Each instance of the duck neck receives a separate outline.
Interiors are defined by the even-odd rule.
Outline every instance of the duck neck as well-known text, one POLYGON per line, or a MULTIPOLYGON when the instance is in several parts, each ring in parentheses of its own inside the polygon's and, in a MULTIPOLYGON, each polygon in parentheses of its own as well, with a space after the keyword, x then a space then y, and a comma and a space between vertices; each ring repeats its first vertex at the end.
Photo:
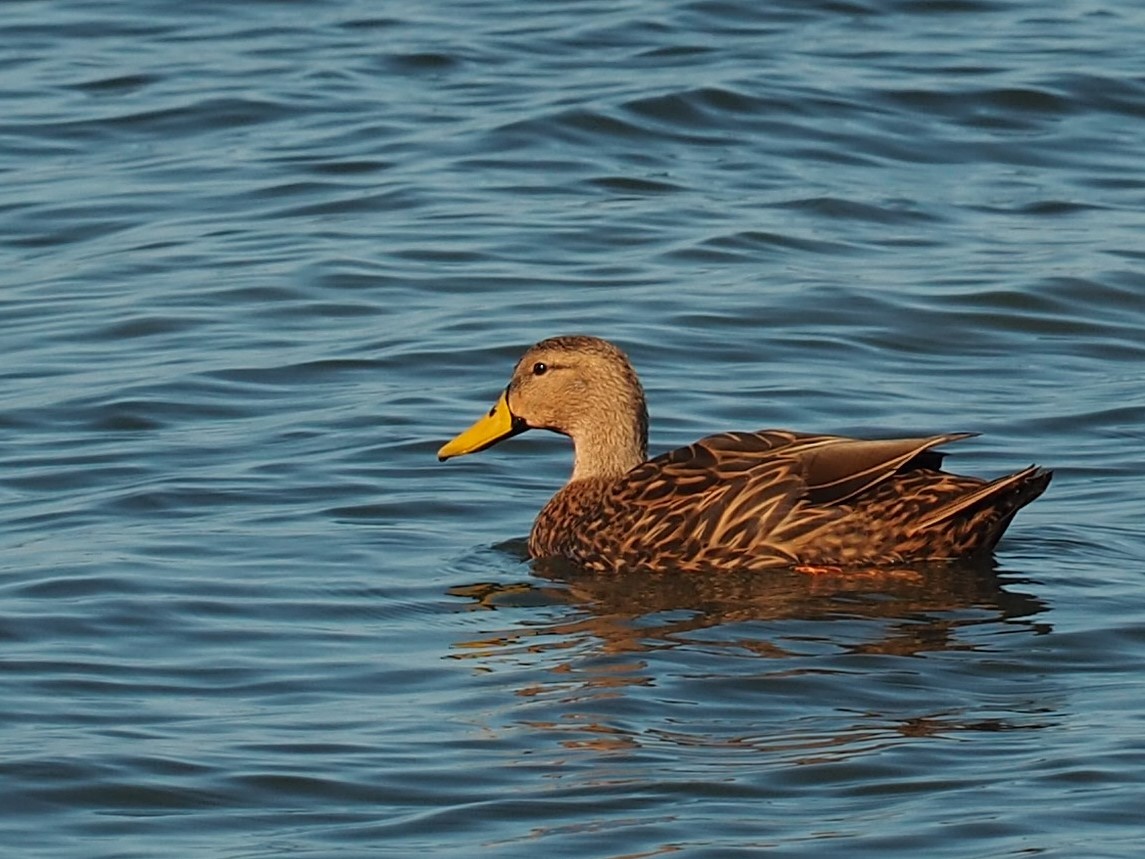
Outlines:
POLYGON ((633 406, 633 412, 625 421, 589 421, 572 433, 575 453, 574 466, 569 483, 592 479, 616 480, 647 458, 647 412, 642 402, 633 406))

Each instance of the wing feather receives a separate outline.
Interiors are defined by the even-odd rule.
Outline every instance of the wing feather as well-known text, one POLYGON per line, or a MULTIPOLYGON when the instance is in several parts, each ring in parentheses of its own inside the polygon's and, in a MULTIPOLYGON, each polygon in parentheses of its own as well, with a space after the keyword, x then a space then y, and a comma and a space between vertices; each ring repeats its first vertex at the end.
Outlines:
POLYGON ((972 434, 957 433, 918 438, 868 441, 832 436, 769 430, 757 432, 729 432, 707 437, 687 446, 672 450, 636 467, 610 491, 605 507, 616 512, 639 510, 639 529, 648 542, 697 538, 702 545, 743 545, 781 543, 799 538, 838 519, 842 505, 907 467, 938 468, 943 455, 932 448, 968 437, 972 434))

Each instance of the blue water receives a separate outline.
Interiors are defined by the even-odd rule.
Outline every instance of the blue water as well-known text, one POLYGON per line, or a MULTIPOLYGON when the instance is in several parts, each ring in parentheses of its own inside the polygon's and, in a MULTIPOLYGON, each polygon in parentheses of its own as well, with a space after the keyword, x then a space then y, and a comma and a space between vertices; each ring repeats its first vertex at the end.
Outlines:
POLYGON ((15 0, 0 15, 0 670, 0 844, 16 857, 477 856, 1134 857, 1140 854, 1145 732, 1140 668, 1145 662, 1145 157, 1145 11, 1133 3, 876 0, 849 2, 200 2, 15 0), (538 432, 442 466, 436 448, 490 406, 528 342, 578 330, 614 339, 629 352, 649 392, 654 451, 725 429, 776 427, 853 434, 983 433, 951 450, 949 466, 996 476, 1035 461, 1057 471, 1048 494, 1020 514, 990 564, 850 579, 772 576, 586 578, 527 562, 522 543, 534 515, 571 468, 567 442, 538 432))

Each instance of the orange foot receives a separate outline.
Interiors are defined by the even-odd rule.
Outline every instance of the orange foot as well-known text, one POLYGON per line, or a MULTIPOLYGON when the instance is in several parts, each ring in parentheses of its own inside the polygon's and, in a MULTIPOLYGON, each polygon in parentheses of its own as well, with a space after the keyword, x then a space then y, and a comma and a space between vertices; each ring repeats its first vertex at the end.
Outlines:
POLYGON ((915 581, 922 581, 922 575, 914 570, 902 567, 847 567, 828 565, 798 565, 793 567, 794 571, 809 575, 824 575, 841 576, 850 579, 895 579, 915 581))
POLYGON ((839 575, 843 573, 844 569, 840 566, 818 565, 796 565, 794 571, 810 575, 839 575))

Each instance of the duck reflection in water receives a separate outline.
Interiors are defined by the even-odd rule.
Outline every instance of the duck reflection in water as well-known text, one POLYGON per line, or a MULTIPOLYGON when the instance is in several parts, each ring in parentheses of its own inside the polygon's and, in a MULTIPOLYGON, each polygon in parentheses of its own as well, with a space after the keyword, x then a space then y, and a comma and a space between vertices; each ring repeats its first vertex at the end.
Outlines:
POLYGON ((1002 575, 988 562, 935 564, 835 575, 786 571, 698 574, 591 574, 558 561, 533 561, 536 579, 506 584, 479 582, 449 589, 494 622, 478 637, 457 643, 452 655, 513 686, 519 702, 508 724, 533 728, 561 747, 613 752, 659 745, 764 751, 796 765, 841 759, 903 739, 964 732, 1027 730, 1044 727, 1055 704, 1006 677, 998 689, 976 677, 972 666, 996 649, 999 634, 1043 635, 1050 625, 1035 619, 1047 606, 1034 596, 1013 590, 1016 578, 1002 575), (915 659, 954 650, 966 652, 969 663, 915 659), (975 696, 986 692, 989 713, 974 705, 975 696))
MULTIPOLYGON (((983 624, 1025 622, 1033 633, 1049 632, 1049 626, 1028 620, 1047 608, 1037 597, 1005 588, 992 559, 812 574, 795 570, 773 570, 764 575, 752 571, 678 574, 641 571, 628 574, 586 572, 556 558, 533 562, 534 573, 547 584, 526 581, 509 584, 478 583, 450 588, 451 595, 471 599, 474 610, 546 605, 567 609, 548 625, 535 623, 463 646, 476 651, 488 644, 492 651, 543 636, 560 639, 590 637, 603 653, 627 653, 686 644, 698 640, 695 634, 705 630, 718 631, 718 644, 778 658, 799 653, 787 634, 797 623, 802 633, 812 633, 806 622, 859 621, 868 636, 842 646, 847 652, 916 655, 938 651, 976 647, 958 632, 983 624), (752 630, 729 636, 730 631, 747 623, 752 630)), ((817 628, 817 635, 839 642, 827 629, 817 628)))

